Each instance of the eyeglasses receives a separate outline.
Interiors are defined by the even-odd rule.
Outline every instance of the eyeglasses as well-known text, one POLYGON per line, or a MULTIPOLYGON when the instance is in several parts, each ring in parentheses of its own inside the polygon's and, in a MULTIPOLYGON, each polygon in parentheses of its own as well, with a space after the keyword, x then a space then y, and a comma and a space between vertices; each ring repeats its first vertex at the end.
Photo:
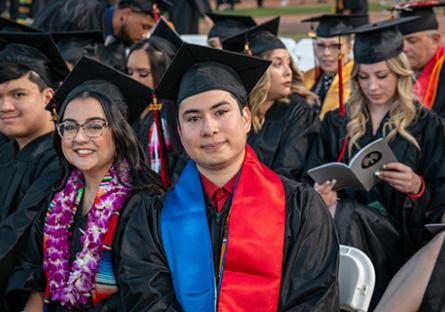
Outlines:
POLYGON ((57 124, 56 128, 60 136, 64 139, 74 139, 77 135, 81 127, 84 134, 89 138, 97 138, 103 135, 104 129, 110 126, 108 122, 102 119, 92 119, 94 120, 89 120, 82 124, 78 124, 77 122, 73 121, 65 121, 61 123, 57 124))
POLYGON ((327 48, 329 52, 334 53, 338 53, 339 49, 339 44, 335 44, 327 45, 320 43, 316 43, 315 46, 316 51, 319 52, 324 52, 327 48))

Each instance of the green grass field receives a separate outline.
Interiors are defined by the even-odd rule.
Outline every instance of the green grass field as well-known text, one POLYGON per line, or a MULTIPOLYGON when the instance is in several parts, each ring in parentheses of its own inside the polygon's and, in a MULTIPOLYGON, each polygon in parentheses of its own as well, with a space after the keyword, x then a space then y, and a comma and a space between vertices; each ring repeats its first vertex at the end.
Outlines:
MULTIPOLYGON (((249 15, 253 17, 273 16, 284 15, 314 14, 325 13, 330 13, 332 9, 332 3, 328 3, 326 4, 309 5, 305 5, 282 7, 274 7, 252 8, 238 8, 234 11, 226 10, 221 12, 225 14, 242 15, 249 15)), ((370 11, 376 11, 384 9, 386 8, 377 3, 372 3, 368 6, 370 11)))

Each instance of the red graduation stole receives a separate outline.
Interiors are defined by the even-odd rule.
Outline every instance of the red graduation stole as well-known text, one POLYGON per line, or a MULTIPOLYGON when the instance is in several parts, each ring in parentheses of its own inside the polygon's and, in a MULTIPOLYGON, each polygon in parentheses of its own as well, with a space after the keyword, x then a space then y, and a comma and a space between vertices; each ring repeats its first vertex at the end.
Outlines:
POLYGON ((234 194, 229 218, 227 247, 225 253, 224 265, 221 286, 219 294, 218 311, 277 311, 280 291, 283 258, 286 209, 284 186, 279 176, 260 162, 250 146, 246 146, 246 154, 234 194))
POLYGON ((414 92, 418 97, 425 107, 432 109, 436 98, 437 92, 439 85, 439 77, 442 66, 445 59, 445 46, 441 45, 437 50, 435 54, 429 62, 425 66, 421 74, 420 74, 414 87, 414 92))

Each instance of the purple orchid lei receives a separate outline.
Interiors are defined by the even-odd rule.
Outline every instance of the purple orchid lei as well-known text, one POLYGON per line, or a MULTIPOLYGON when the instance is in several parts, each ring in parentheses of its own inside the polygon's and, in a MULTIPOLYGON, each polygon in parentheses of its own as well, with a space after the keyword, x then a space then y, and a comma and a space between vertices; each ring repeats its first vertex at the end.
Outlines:
POLYGON ((131 189, 120 183, 118 177, 128 185, 131 180, 128 165, 126 161, 119 167, 118 174, 114 164, 100 184, 94 203, 88 214, 86 230, 80 239, 83 248, 76 254, 76 258, 71 264, 70 259, 70 240, 73 234, 70 230, 71 225, 83 194, 83 182, 82 173, 74 167, 63 190, 56 193, 49 207, 44 228, 45 248, 43 267, 47 277, 47 289, 48 299, 59 302, 69 309, 78 308, 88 302, 95 283, 95 277, 98 269, 98 265, 102 255, 104 237, 107 232, 110 218, 114 213, 119 211, 131 193, 131 189))

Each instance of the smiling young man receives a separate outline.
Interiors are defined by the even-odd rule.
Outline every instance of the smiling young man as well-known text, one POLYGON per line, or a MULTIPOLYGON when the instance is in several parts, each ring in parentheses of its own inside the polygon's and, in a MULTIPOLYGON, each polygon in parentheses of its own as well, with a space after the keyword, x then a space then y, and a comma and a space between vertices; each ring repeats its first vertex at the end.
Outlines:
POLYGON ((270 65, 268 61, 229 52, 184 43, 156 90, 161 98, 176 99, 178 108, 178 128, 183 145, 190 159, 176 185, 166 195, 158 207, 136 211, 125 230, 122 245, 121 285, 130 311, 286 311, 298 309, 316 311, 338 311, 338 287, 337 283, 338 242, 326 209, 318 196, 310 187, 280 177, 261 163, 246 142, 251 126, 250 111, 246 106, 248 94, 270 65))
POLYGON ((438 21, 434 9, 435 6, 444 6, 444 3, 435 3, 433 1, 429 2, 410 3, 397 7, 400 11, 400 17, 408 17, 415 16, 420 18, 400 26, 400 30, 404 38, 404 51, 416 76, 416 82, 414 87, 414 91, 419 100, 425 106, 435 112, 443 118, 445 118, 445 88, 443 84, 445 77, 445 66, 443 66, 445 59, 445 47, 442 42, 442 38, 438 28, 438 21))
POLYGON ((340 89, 339 82, 340 82, 338 73, 339 71, 338 60, 340 51, 343 55, 342 62, 342 70, 344 97, 346 103, 350 93, 349 81, 351 72, 353 65, 353 60, 348 58, 352 48, 352 40, 351 36, 340 36, 340 41, 341 45, 339 49, 339 38, 336 34, 337 32, 352 29, 350 22, 356 17, 353 15, 328 14, 311 18, 301 21, 313 23, 318 22, 319 24, 316 30, 314 41, 314 52, 317 66, 309 70, 304 73, 304 83, 307 89, 311 90, 319 96, 320 101, 320 105, 317 109, 322 120, 326 113, 339 107, 339 95, 340 89))
MULTIPOLYGON (((0 189, 0 254, 0 298, 3 298, 3 288, 20 252, 24 247, 29 228, 34 218, 43 206, 43 201, 49 194, 53 185, 59 177, 58 162, 52 143, 52 135, 54 128, 50 113, 44 109, 52 97, 58 81, 62 81, 68 70, 54 43, 48 34, 2 33, 0 37, 0 42, 4 45, 0 53, 0 131, 11 140, 0 147, 0 170, 1 174, 0 189)), ((0 302, 0 311, 4 311, 3 302, 0 302)))

